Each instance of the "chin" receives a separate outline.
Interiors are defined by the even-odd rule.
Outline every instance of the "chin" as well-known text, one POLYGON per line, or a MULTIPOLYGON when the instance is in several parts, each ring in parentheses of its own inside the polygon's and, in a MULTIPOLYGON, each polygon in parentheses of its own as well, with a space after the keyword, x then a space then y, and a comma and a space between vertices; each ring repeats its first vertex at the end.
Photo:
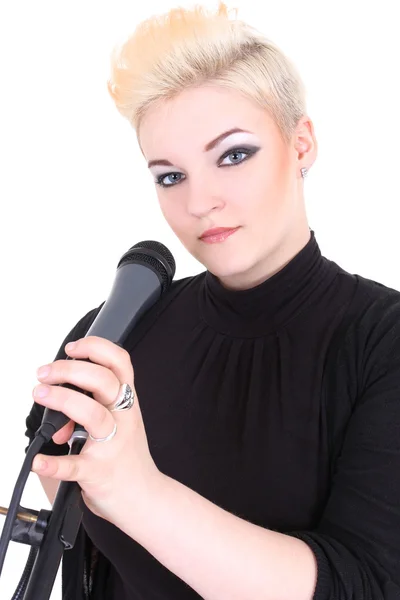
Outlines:
POLYGON ((253 261, 250 261, 248 256, 245 261, 242 257, 241 261, 237 256, 231 254, 225 257, 219 257, 215 260, 210 260, 206 262, 203 262, 204 266, 218 278, 235 278, 236 276, 240 276, 252 270, 253 265, 253 261))

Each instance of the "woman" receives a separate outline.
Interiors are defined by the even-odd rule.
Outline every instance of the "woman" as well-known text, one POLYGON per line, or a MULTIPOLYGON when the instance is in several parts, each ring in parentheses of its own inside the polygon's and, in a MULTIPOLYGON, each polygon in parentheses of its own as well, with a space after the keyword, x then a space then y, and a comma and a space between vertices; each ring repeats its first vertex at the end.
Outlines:
POLYGON ((51 498, 58 480, 78 480, 86 507, 77 547, 65 554, 63 566, 64 598, 160 599, 271 600, 393 600, 400 597, 400 292, 346 271, 322 255, 314 233, 307 224, 302 181, 316 158, 317 146, 312 123, 306 113, 304 88, 293 64, 277 47, 242 21, 231 20, 222 2, 214 15, 198 7, 191 10, 177 9, 142 23, 114 55, 109 89, 118 109, 132 125, 156 186, 161 211, 183 245, 207 269, 199 275, 174 281, 169 292, 145 315, 122 349, 101 338, 84 337, 101 306, 84 316, 63 342, 46 378, 41 373, 26 431, 31 440, 46 405, 63 411, 72 419, 42 451, 49 464, 40 471, 38 455, 32 469, 39 474, 51 498), (66 457, 74 420, 84 425, 91 436, 79 457, 66 457), (136 398, 130 411, 115 411, 115 398, 122 383, 130 385, 136 398), (92 392, 95 400, 57 385, 66 381, 92 392), (71 340, 80 340, 74 350, 64 346, 71 340))

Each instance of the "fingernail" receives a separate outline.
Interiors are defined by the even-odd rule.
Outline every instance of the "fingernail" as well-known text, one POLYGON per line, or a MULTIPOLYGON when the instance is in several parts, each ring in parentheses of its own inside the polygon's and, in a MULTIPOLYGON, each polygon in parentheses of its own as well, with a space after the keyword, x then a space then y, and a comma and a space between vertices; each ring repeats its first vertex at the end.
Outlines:
POLYGON ((48 395, 50 390, 50 387, 45 385, 39 385, 35 387, 33 391, 34 396, 42 398, 48 395))
POLYGON ((38 458, 40 459, 35 459, 33 465, 33 469, 36 471, 40 471, 45 470, 46 466, 47 468, 47 463, 44 459, 38 458))
POLYGON ((74 349, 76 346, 76 342, 72 342, 68 343, 65 347, 65 349, 67 352, 74 349))
POLYGON ((37 369, 37 376, 40 377, 46 377, 50 372, 50 367, 48 366, 43 366, 37 369))

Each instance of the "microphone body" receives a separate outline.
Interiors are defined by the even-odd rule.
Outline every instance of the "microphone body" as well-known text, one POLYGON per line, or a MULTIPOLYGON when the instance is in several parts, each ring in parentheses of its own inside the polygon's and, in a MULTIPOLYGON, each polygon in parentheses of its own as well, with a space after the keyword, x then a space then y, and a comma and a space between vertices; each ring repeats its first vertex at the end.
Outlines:
MULTIPOLYGON (((143 314, 150 309, 167 289, 171 282, 175 272, 175 261, 167 248, 158 242, 141 242, 129 250, 122 258, 119 263, 115 279, 110 294, 84 337, 95 336, 104 338, 122 346, 126 338, 143 314), (152 247, 157 244, 157 250, 161 250, 163 254, 154 251, 154 249, 144 250, 145 245, 152 247)), ((41 425, 35 433, 35 438, 39 435, 47 441, 71 419, 59 411, 46 407, 44 411, 41 425)), ((61 385, 88 395, 92 395, 87 391, 82 390, 71 384, 66 383, 61 385)))
POLYGON ((96 336, 104 338, 122 346, 127 336, 141 317, 159 298, 161 294, 161 283, 155 272, 143 265, 128 263, 118 270, 109 297, 92 324, 85 336, 96 336))

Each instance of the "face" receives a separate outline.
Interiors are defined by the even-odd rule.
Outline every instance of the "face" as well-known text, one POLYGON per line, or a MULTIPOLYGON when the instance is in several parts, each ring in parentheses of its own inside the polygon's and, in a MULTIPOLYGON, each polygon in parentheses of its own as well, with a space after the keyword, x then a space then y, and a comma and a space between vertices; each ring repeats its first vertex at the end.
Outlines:
POLYGON ((238 92, 215 86, 204 86, 186 90, 160 106, 150 108, 142 120, 138 134, 139 143, 156 185, 158 200, 165 219, 186 249, 229 289, 246 289, 257 285, 282 268, 308 241, 310 233, 304 208, 302 167, 310 168, 316 157, 316 144, 311 121, 303 116, 289 145, 283 140, 278 128, 266 111, 238 92), (199 237, 206 231, 215 228, 239 228, 234 233, 219 243, 207 243, 199 237), (212 142, 222 134, 235 128, 242 129, 216 142, 212 142))

